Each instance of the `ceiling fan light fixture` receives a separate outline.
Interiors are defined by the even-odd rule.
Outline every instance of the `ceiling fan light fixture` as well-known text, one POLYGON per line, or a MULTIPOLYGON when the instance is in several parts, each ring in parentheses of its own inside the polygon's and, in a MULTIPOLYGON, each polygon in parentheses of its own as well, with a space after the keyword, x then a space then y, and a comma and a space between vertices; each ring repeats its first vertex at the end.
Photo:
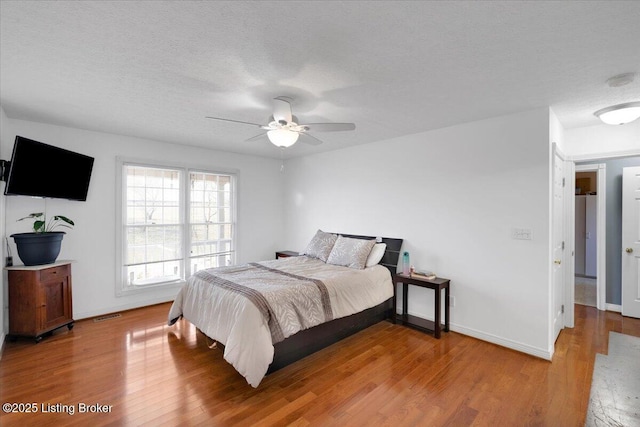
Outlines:
POLYGON ((278 147, 284 148, 292 146, 298 139, 299 135, 298 133, 285 129, 275 129, 267 132, 267 136, 272 143, 278 147))
POLYGON ((597 111, 593 114, 606 124, 617 125, 626 124, 632 122, 640 117, 640 102, 630 102, 612 106, 597 111))

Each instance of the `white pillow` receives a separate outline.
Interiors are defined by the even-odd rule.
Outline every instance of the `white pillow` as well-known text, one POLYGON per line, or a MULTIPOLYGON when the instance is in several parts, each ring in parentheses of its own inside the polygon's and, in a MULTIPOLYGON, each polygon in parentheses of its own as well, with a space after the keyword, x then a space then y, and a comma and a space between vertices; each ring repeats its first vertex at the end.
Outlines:
POLYGON ((386 250, 386 243, 376 243, 372 249, 366 261, 365 267, 370 267, 378 264, 381 260, 386 250))
POLYGON ((318 230, 303 253, 303 255, 319 259, 325 263, 336 241, 338 236, 335 234, 328 233, 318 230))
POLYGON ((352 268, 361 269, 365 267, 366 260, 375 244, 375 240, 368 240, 353 238, 347 238, 339 235, 326 262, 329 264, 345 266, 352 268))

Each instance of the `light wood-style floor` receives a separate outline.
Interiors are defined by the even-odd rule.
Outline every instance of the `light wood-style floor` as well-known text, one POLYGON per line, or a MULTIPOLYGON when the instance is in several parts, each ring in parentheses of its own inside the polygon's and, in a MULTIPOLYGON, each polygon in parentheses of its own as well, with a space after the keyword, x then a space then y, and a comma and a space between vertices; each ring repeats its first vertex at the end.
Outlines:
POLYGON ((122 317, 97 323, 90 319, 79 321, 71 332, 64 328, 37 344, 29 340, 6 342, 0 366, 0 402, 5 403, 34 403, 38 413, 1 413, 0 426, 190 425, 215 425, 428 426, 515 426, 532 425, 555 426, 584 426, 595 353, 606 353, 609 330, 640 337, 640 319, 625 318, 616 313, 598 312, 595 308, 576 305, 576 328, 561 331, 553 361, 549 362, 452 332, 443 334, 441 341, 402 326, 383 322, 265 378, 255 390, 223 359, 221 349, 208 349, 209 340, 183 319, 171 328, 165 325, 169 304, 122 312, 122 317), (110 406, 107 413, 78 413, 96 404, 110 406))

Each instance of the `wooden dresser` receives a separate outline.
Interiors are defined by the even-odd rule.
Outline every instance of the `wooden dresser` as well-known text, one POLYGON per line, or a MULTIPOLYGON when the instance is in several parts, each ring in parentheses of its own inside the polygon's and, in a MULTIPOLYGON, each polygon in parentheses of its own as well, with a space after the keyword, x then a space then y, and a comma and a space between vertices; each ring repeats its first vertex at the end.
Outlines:
POLYGON ((19 336, 32 337, 38 343, 44 335, 62 327, 67 326, 70 331, 73 327, 71 261, 59 261, 51 264, 35 266, 15 266, 7 267, 9 287, 9 338, 14 339, 19 336))

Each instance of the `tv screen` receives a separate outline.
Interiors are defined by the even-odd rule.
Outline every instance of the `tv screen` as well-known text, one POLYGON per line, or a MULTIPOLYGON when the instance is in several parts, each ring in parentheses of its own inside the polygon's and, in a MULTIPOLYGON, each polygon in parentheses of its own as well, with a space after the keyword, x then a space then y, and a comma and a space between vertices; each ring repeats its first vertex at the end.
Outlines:
POLYGON ((67 199, 82 201, 86 201, 94 158, 78 153, 22 137, 17 135, 15 142, 9 168, 4 194, 67 199))

